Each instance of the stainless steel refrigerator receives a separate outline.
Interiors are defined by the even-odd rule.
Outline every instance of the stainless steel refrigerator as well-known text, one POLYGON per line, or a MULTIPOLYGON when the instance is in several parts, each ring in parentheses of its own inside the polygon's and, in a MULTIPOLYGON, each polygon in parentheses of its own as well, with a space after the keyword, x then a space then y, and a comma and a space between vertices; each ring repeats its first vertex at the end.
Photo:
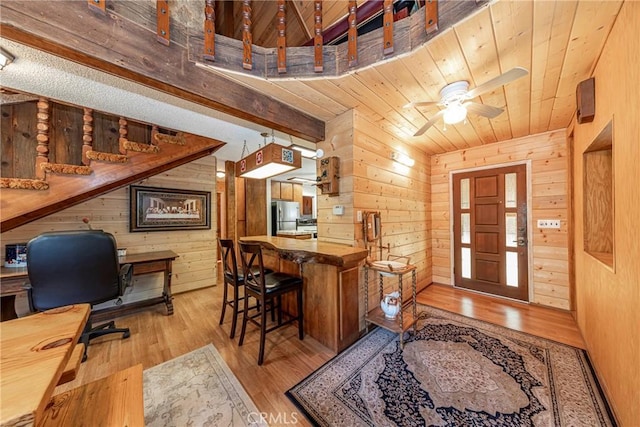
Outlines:
POLYGON ((272 231, 272 235, 276 236, 278 231, 289 230, 296 230, 296 219, 300 217, 300 207, 298 202, 276 201, 272 202, 271 211, 272 231))

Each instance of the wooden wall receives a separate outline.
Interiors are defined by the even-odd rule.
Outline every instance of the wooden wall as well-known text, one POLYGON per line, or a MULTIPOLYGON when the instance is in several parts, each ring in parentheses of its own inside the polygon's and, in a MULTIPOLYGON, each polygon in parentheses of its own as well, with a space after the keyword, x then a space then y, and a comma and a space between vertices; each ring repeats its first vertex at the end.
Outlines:
MULTIPOLYGON (((355 119, 353 180, 354 192, 354 209, 364 211, 379 211, 381 215, 382 233, 381 244, 385 247, 389 244, 389 250, 385 249, 381 253, 384 260, 390 254, 410 257, 410 263, 416 265, 419 288, 426 286, 432 281, 431 259, 431 193, 430 176, 431 166, 429 158, 425 153, 387 133, 361 115, 356 112, 355 119), (393 151, 405 153, 416 161, 412 167, 404 166, 390 159, 393 151)), ((355 231, 355 235, 358 246, 364 246, 363 226, 357 222, 355 231)), ((405 276, 405 290, 410 293, 410 276, 405 276)), ((395 287, 396 278, 388 278, 385 286, 395 287)), ((375 254, 374 259, 379 259, 379 251, 375 254)), ((378 294, 373 293, 376 299, 378 294)))
POLYGON ((433 282, 451 284, 450 199, 450 172, 460 170, 527 160, 531 162, 532 203, 529 207, 533 221, 532 235, 533 239, 529 241, 529 247, 533 254, 533 282, 528 285, 533 287, 533 302, 548 306, 564 309, 570 309, 570 301, 568 217, 569 207, 567 198, 568 162, 565 131, 561 130, 511 140, 433 156, 431 166, 431 191, 433 266, 433 282), (561 219, 561 229, 539 229, 534 226, 538 219, 561 219))
POLYGON ((318 240, 354 246, 355 242, 354 225, 356 221, 356 214, 353 208, 354 193, 353 182, 354 156, 354 133, 355 113, 352 109, 326 123, 326 140, 317 144, 317 148, 324 150, 324 158, 335 156, 339 157, 340 163, 339 196, 322 195, 318 188, 317 193, 317 218, 318 240), (336 204, 345 206, 344 215, 334 215, 332 209, 336 204))
MULTIPOLYGON (((127 248, 127 254, 163 250, 172 250, 180 255, 173 264, 172 292, 177 293, 204 287, 216 285, 216 262, 217 256, 216 233, 216 195, 215 158, 209 156, 139 182, 140 185, 205 191, 212 191, 211 216, 212 229, 206 230, 129 233, 129 187, 122 188, 35 221, 2 234, 2 255, 6 244, 25 242, 45 231, 66 230, 81 230, 87 227, 81 219, 85 217, 89 218, 91 227, 95 229, 102 229, 113 234, 116 238, 119 247, 127 248)), ((134 301, 152 296, 159 296, 162 292, 162 273, 135 276, 134 286, 127 291, 125 302, 134 301)))
POLYGON ((624 426, 637 425, 640 415, 640 400, 637 395, 640 388, 640 242, 637 231, 640 227, 640 114, 640 104, 637 96, 640 92, 640 73, 637 61, 640 44, 638 33, 640 26, 640 2, 625 2, 594 71, 596 96, 595 120, 591 123, 576 124, 574 128, 575 224, 575 247, 577 320, 593 364, 620 424, 624 426), (583 190, 583 152, 613 119, 613 141, 614 265, 610 267, 583 251, 583 213, 584 205, 583 190))
MULTIPOLYGON (((430 173, 431 165, 425 153, 387 133, 355 111, 350 111, 327 123, 327 140, 317 145, 325 151, 325 156, 338 156, 340 160, 340 195, 336 197, 318 195, 318 240, 364 247, 362 223, 357 220, 357 211, 379 211, 382 219, 382 245, 389 245, 390 250, 384 249, 382 256, 385 260, 389 253, 396 255, 409 256, 411 263, 417 265, 418 289, 431 283, 431 252, 430 173), (401 151, 416 160, 415 165, 411 168, 400 165, 390 159, 391 151, 401 151), (332 208, 338 204, 345 205, 344 216, 333 215, 332 208)), ((377 277, 370 277, 369 290, 369 305, 379 304, 377 277)), ((389 292, 397 286, 397 278, 385 278, 385 292, 389 292)), ((411 278, 407 275, 404 279, 405 298, 410 294, 411 278)), ((364 301, 364 276, 361 269, 360 278, 360 301, 364 301)), ((364 306, 360 305, 361 323, 363 327, 364 306)), ((373 259, 379 259, 379 250, 372 253, 373 259)))

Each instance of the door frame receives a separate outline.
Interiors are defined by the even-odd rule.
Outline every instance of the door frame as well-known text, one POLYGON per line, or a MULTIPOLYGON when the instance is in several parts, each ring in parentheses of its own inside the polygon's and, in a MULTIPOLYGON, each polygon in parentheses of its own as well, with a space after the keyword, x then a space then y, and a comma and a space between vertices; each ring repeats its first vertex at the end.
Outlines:
POLYGON ((528 245, 527 249, 528 269, 527 275, 529 283, 527 301, 523 301, 498 295, 488 294, 478 291, 471 291, 525 303, 531 303, 533 300, 533 290, 534 286, 533 277, 533 224, 532 213, 533 209, 532 202, 532 192, 531 159, 505 163, 500 163, 470 168, 458 169, 449 171, 449 190, 450 254, 450 284, 456 288, 468 290, 467 288, 461 288, 455 285, 454 265, 455 263, 454 230, 453 223, 454 215, 453 192, 453 175, 463 173, 479 171, 519 165, 525 165, 526 170, 526 174, 527 228, 527 239, 528 245))

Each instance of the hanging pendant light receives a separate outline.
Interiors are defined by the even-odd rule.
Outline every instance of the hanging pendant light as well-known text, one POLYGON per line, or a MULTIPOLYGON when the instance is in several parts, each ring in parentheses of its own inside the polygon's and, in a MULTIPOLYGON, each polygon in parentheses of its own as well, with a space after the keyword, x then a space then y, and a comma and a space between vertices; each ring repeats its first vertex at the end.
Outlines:
MULTIPOLYGON (((237 177, 256 179, 264 179, 297 169, 301 168, 302 164, 300 152, 280 145, 275 143, 275 139, 272 130, 272 142, 259 149, 255 152, 243 157, 240 161, 236 162, 235 168, 237 177)), ((266 138, 267 134, 263 132, 262 136, 266 138)))

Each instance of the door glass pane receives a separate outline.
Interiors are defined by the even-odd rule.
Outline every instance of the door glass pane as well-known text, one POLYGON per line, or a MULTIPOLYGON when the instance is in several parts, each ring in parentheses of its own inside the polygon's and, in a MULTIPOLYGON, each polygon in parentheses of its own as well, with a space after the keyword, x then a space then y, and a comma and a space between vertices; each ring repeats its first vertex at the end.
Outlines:
POLYGON ((471 278, 471 252, 470 248, 465 248, 464 246, 461 250, 462 275, 463 278, 471 278))
POLYGON ((518 287, 518 252, 511 252, 507 251, 506 254, 506 270, 507 286, 518 287))
POLYGON ((467 178, 460 180, 460 185, 461 209, 469 209, 469 187, 470 183, 468 178, 467 178))
POLYGON ((505 175, 505 208, 513 208, 517 207, 517 194, 516 173, 509 173, 505 175))
POLYGON ((506 247, 517 247, 517 213, 506 213, 505 216, 506 236, 505 241, 506 239, 506 247))
POLYGON ((470 243, 470 213, 462 213, 461 216, 461 243, 471 244, 470 243))

